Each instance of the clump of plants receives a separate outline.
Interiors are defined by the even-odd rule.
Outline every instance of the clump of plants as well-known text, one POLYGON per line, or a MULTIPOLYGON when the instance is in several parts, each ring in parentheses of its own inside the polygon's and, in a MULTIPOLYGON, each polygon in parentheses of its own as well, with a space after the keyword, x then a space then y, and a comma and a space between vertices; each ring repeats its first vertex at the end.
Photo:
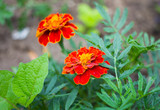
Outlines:
POLYGON ((160 40, 155 41, 153 37, 149 37, 148 33, 142 32, 140 33, 134 32, 130 34, 128 33, 135 23, 131 22, 125 26, 128 12, 126 8, 121 15, 119 9, 116 10, 112 19, 103 7, 96 3, 95 4, 96 8, 103 18, 104 30, 106 31, 106 35, 102 38, 93 32, 91 35, 85 35, 79 32, 75 32, 74 30, 78 30, 77 26, 70 21, 74 18, 69 14, 63 14, 59 13, 55 14, 51 14, 41 21, 37 29, 36 37, 41 45, 45 46, 49 43, 58 43, 61 48, 61 52, 65 54, 66 56, 63 64, 56 62, 53 57, 47 55, 46 53, 38 58, 26 64, 20 63, 20 64, 16 73, 11 72, 7 70, 0 70, 0 108, 4 110, 15 108, 15 109, 48 110, 94 110, 120 110, 133 109, 138 110, 147 109, 156 110, 160 109, 160 102, 159 71, 160 63, 158 62, 160 58, 160 40), (63 44, 63 39, 71 39, 76 34, 84 39, 89 43, 89 47, 83 47, 79 48, 73 40, 70 43, 74 50, 75 51, 67 50, 63 44))

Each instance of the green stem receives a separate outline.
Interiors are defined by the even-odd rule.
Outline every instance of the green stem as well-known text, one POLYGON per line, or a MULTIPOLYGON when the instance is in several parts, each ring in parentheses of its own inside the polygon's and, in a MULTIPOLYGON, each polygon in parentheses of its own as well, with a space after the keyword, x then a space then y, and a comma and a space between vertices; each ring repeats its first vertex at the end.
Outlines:
POLYGON ((58 43, 61 48, 62 53, 66 55, 67 56, 68 55, 67 51, 64 46, 63 39, 62 35, 61 37, 61 41, 58 43))
POLYGON ((117 84, 118 82, 118 77, 116 64, 116 57, 114 57, 114 67, 116 76, 117 84))

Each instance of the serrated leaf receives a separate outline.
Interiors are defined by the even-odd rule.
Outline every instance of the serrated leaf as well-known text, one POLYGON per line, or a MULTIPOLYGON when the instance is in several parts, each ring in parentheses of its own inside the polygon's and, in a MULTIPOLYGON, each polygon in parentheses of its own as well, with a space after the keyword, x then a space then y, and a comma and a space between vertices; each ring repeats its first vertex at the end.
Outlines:
POLYGON ((113 45, 114 53, 114 55, 116 58, 119 51, 121 48, 121 43, 122 45, 120 34, 119 36, 118 32, 114 38, 113 45))
POLYGON ((106 26, 112 26, 110 24, 104 21, 101 22, 106 26))
POLYGON ((134 105, 132 104, 134 104, 134 99, 131 93, 130 93, 126 99, 125 98, 122 104, 119 108, 121 110, 121 109, 124 110, 131 106, 130 104, 134 105))
POLYGON ((136 92, 131 78, 129 77, 128 76, 129 83, 131 90, 132 95, 135 99, 136 97, 136 92))
POLYGON ((143 77, 141 73, 139 71, 138 76, 138 93, 139 91, 142 92, 143 88, 143 77))
POLYGON ((48 73, 48 56, 49 55, 45 54, 40 57, 31 61, 31 62, 25 64, 21 63, 20 64, 18 70, 18 71, 14 77, 14 78, 12 82, 12 88, 14 93, 18 98, 19 96, 18 103, 19 103, 24 106, 27 107, 34 99, 36 95, 40 93, 43 87, 44 80, 46 77, 48 73))
POLYGON ((119 93, 119 91, 117 87, 111 80, 106 78, 107 79, 104 79, 113 90, 119 93))
POLYGON ((148 93, 152 93, 160 91, 160 87, 157 87, 153 89, 148 93))
POLYGON ((104 30, 106 32, 110 33, 115 32, 114 28, 109 27, 105 27, 104 30))
POLYGON ((102 94, 101 94, 97 92, 98 97, 105 102, 105 103, 114 108, 117 108, 118 106, 110 97, 102 88, 101 92, 102 90, 102 94))
POLYGON ((144 33, 144 40, 147 47, 149 44, 149 37, 147 33, 144 33))
POLYGON ((112 80, 116 78, 114 76, 109 74, 105 74, 104 76, 103 74, 103 78, 108 78, 112 80))
POLYGON ((120 10, 121 9, 117 8, 113 18, 113 24, 114 26, 117 22, 120 16, 120 10))
POLYGON ((76 98, 78 93, 78 89, 73 89, 69 96, 68 95, 67 101, 65 105, 65 110, 68 110, 73 103, 76 98))
POLYGON ((102 38, 99 38, 99 45, 101 49, 106 55, 108 57, 112 59, 113 59, 113 56, 111 54, 106 48, 104 44, 104 40, 103 42, 102 38))
POLYGON ((111 19, 107 12, 106 12, 104 8, 97 3, 93 3, 96 5, 96 9, 98 10, 100 14, 104 19, 108 21, 108 23, 111 23, 111 19))
POLYGON ((118 80, 118 86, 120 93, 121 95, 122 93, 122 84, 120 80, 118 80))
POLYGON ((99 64, 103 67, 109 68, 110 69, 114 69, 114 67, 105 63, 104 63, 99 64))
POLYGON ((137 65, 132 68, 132 69, 124 71, 120 76, 119 79, 122 79, 127 77, 133 73, 139 66, 140 65, 137 65))
POLYGON ((135 30, 131 35, 132 37, 136 37, 137 33, 135 30))
POLYGON ((150 41, 151 39, 151 45, 154 43, 155 39, 154 37, 151 37, 150 41))
POLYGON ((151 86, 153 84, 155 80, 154 79, 150 77, 146 87, 144 91, 144 95, 145 95, 151 86))
POLYGON ((96 107, 95 110, 115 110, 115 109, 108 107, 96 107))
POLYGON ((130 22, 129 24, 125 26, 126 27, 122 30, 121 34, 122 32, 122 35, 124 35, 134 26, 134 22, 130 22))
POLYGON ((94 33, 90 34, 93 36, 85 35, 84 35, 80 33, 76 32, 76 34, 77 34, 81 37, 94 45, 98 45, 99 41, 99 38, 97 34, 92 34, 94 33))
POLYGON ((54 99, 53 102, 53 110, 60 110, 60 103, 58 99, 54 99))
POLYGON ((128 10, 125 8, 123 12, 122 16, 117 26, 118 30, 120 30, 124 25, 127 19, 128 14, 128 10))
POLYGON ((55 75, 52 79, 48 85, 45 93, 48 94, 46 93, 50 93, 49 92, 54 86, 57 80, 57 76, 55 75))
POLYGON ((68 84, 67 83, 63 83, 65 84, 62 84, 54 88, 49 94, 55 94, 59 91, 64 87, 68 84))
POLYGON ((83 101, 84 105, 85 105, 90 108, 93 108, 93 105, 89 102, 87 101, 83 101))
POLYGON ((119 60, 126 56, 130 50, 132 46, 131 44, 129 47, 128 47, 123 51, 122 52, 118 57, 117 60, 119 60))
POLYGON ((121 107, 120 106, 120 110, 125 110, 132 106, 134 103, 129 103, 125 105, 121 107))
POLYGON ((138 40, 142 37, 143 33, 144 32, 140 32, 136 39, 138 40))

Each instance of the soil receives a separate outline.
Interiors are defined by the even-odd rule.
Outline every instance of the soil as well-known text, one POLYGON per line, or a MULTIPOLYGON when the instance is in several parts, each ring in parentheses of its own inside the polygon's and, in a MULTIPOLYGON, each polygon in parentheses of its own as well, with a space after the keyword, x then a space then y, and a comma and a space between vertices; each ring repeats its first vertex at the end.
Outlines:
MULTIPOLYGON (((56 60, 59 62, 63 62, 65 57, 61 53, 61 52, 60 48, 58 44, 53 44, 49 43, 49 45, 45 48, 39 44, 37 39, 35 36, 37 27, 40 21, 40 19, 36 17, 35 17, 31 14, 29 14, 28 17, 27 27, 29 27, 31 31, 30 32, 26 39, 22 40, 13 40, 11 36, 11 30, 6 26, 1 26, 0 24, 0 70, 6 69, 11 71, 11 67, 16 66, 21 62, 25 63, 30 61, 35 58, 43 54, 44 50, 45 52, 47 47, 54 58, 56 60)), ((158 28, 159 24, 155 20, 157 16, 160 16, 155 10, 155 6, 158 2, 158 0, 104 0, 104 4, 108 7, 108 12, 112 15, 117 7, 119 7, 122 11, 124 8, 128 8, 128 22, 130 21, 134 21, 135 25, 133 30, 139 32, 143 31, 149 33, 149 35, 154 35, 156 39, 159 39, 160 33, 160 29, 158 28)), ((78 21, 76 17, 77 15, 77 5, 84 2, 89 4, 90 6, 94 7, 93 2, 95 0, 43 0, 39 0, 37 1, 42 1, 49 2, 52 6, 52 13, 57 13, 64 4, 67 4, 69 8, 69 13, 75 18, 73 21, 74 23, 78 21)), ((14 18, 13 16, 12 21, 14 29, 18 28, 17 27, 17 19, 19 16, 19 12, 21 12, 21 10, 16 10, 15 13, 14 18)), ((77 36, 73 37, 77 44, 81 41, 85 45, 86 45, 85 41, 77 36)), ((5 0, 6 4, 12 5, 16 4, 16 0, 5 0)), ((69 44, 67 40, 63 40, 65 41, 65 47, 70 48, 69 44)))

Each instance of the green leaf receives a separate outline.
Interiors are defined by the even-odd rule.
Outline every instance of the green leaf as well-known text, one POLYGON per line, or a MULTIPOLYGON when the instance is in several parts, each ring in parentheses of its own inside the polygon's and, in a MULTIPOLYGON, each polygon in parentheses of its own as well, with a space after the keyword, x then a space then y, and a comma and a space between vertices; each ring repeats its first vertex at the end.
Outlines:
POLYGON ((55 94, 59 91, 64 87, 68 84, 67 83, 63 83, 65 84, 62 84, 54 88, 49 94, 55 94))
POLYGON ((128 10, 125 8, 123 12, 122 16, 117 26, 118 30, 120 30, 124 25, 126 21, 128 13, 128 10))
POLYGON ((69 41, 71 46, 73 49, 77 49, 75 42, 74 43, 73 39, 70 39, 69 41))
POLYGON ((119 93, 119 91, 117 87, 111 80, 106 78, 107 79, 104 79, 113 90, 119 93))
POLYGON ((149 82, 148 82, 146 87, 144 91, 144 95, 145 95, 151 86, 154 82, 155 80, 151 77, 149 77, 149 82))
POLYGON ((8 100, 0 96, 0 106, 1 110, 11 110, 13 108, 11 104, 10 104, 8 100))
POLYGON ((142 39, 143 32, 140 32, 136 39, 139 40, 141 37, 142 39))
POLYGON ((12 82, 12 88, 14 93, 18 98, 19 96, 18 103, 19 103, 24 106, 27 107, 34 99, 36 95, 40 93, 43 87, 44 80, 46 77, 48 73, 48 56, 49 55, 45 54, 40 57, 36 59, 31 61, 31 62, 25 64, 21 63, 20 64, 18 70, 18 71, 14 77, 13 81, 12 82))
POLYGON ((151 39, 151 45, 154 43, 155 39, 154 37, 151 37, 150 41, 151 39))
POLYGON ((99 64, 103 67, 109 68, 110 69, 114 69, 114 67, 105 63, 104 63, 99 64))
POLYGON ((131 90, 132 95, 135 99, 136 97, 136 92, 131 78, 129 77, 128 76, 129 83, 131 90))
POLYGON ((113 45, 114 53, 114 55, 116 58, 119 51, 121 48, 121 43, 122 45, 120 34, 119 36, 118 32, 114 38, 113 45))
POLYGON ((48 85, 45 93, 46 93, 46 94, 50 92, 48 91, 52 91, 51 90, 54 86, 57 80, 57 75, 55 75, 52 79, 48 85))
POLYGON ((114 32, 116 31, 112 28, 110 27, 106 27, 105 26, 104 31, 110 33, 114 32))
POLYGON ((69 96, 68 95, 67 101, 65 105, 65 110, 68 110, 73 103, 76 98, 78 93, 78 89, 73 89, 69 96))
POLYGON ((0 95, 1 97, 5 97, 7 94, 9 87, 11 83, 12 78, 14 75, 15 74, 7 70, 0 70, 0 95))
POLYGON ((87 101, 83 101, 83 104, 87 106, 88 107, 93 109, 93 107, 91 103, 87 101))
POLYGON ((111 23, 111 19, 109 15, 107 14, 109 13, 106 13, 105 9, 97 3, 95 3, 96 7, 96 8, 99 12, 102 17, 106 20, 109 22, 107 23, 111 23))
POLYGON ((114 76, 109 74, 105 74, 104 76, 103 74, 103 78, 108 78, 112 80, 116 78, 114 76))
POLYGON ((160 87, 157 87, 155 88, 148 93, 152 93, 160 91, 160 87))
POLYGON ((120 10, 121 9, 117 8, 113 18, 113 24, 114 26, 117 22, 120 16, 120 10))
POLYGON ((139 71, 138 76, 138 80, 139 78, 138 83, 138 92, 142 92, 143 88, 143 77, 141 73, 139 71))
POLYGON ((149 44, 149 37, 147 33, 144 33, 144 40, 147 47, 149 44))
POLYGON ((126 26, 125 27, 122 31, 122 33, 121 31, 122 35, 124 35, 134 26, 134 22, 131 22, 126 26))
POLYGON ((93 32, 91 36, 87 35, 84 35, 80 33, 76 32, 75 33, 77 34, 81 37, 94 45, 96 45, 97 46, 99 42, 99 36, 97 34, 93 34, 93 32))
POLYGON ((132 46, 131 44, 130 46, 125 49, 118 57, 117 60, 119 60, 126 56, 130 50, 132 46))
POLYGON ((120 80, 118 80, 118 86, 120 93, 121 95, 122 93, 122 84, 120 80))
POLYGON ((99 45, 101 49, 106 55, 108 57, 112 59, 113 59, 113 56, 111 54, 107 49, 104 44, 104 40, 103 42, 102 38, 99 38, 99 45))
POLYGON ((53 102, 53 110, 60 110, 60 103, 58 99, 54 99, 53 102))
POLYGON ((134 104, 134 99, 130 93, 127 98, 124 100, 122 104, 119 108, 119 110, 125 110, 130 107, 134 104))
POLYGON ((16 101, 17 97, 13 94, 11 86, 11 83, 13 79, 14 73, 11 72, 7 70, 0 70, 0 108, 3 110, 8 110, 13 108, 17 108, 16 107, 17 102, 16 101))
POLYGON ((132 69, 124 71, 120 76, 119 79, 122 79, 127 77, 135 71, 139 66, 140 65, 137 65, 132 68, 132 69))
POLYGON ((107 93, 102 89, 101 92, 103 93, 101 94, 97 92, 98 97, 105 102, 105 103, 114 108, 117 108, 118 107, 117 103, 113 101, 107 93))
POLYGON ((133 104, 134 103, 129 103, 120 107, 120 110, 125 110, 132 106, 133 104))
POLYGON ((104 21, 101 22, 106 26, 110 26, 112 25, 104 21))
POLYGON ((108 107, 96 107, 95 110, 115 110, 115 109, 108 107))

